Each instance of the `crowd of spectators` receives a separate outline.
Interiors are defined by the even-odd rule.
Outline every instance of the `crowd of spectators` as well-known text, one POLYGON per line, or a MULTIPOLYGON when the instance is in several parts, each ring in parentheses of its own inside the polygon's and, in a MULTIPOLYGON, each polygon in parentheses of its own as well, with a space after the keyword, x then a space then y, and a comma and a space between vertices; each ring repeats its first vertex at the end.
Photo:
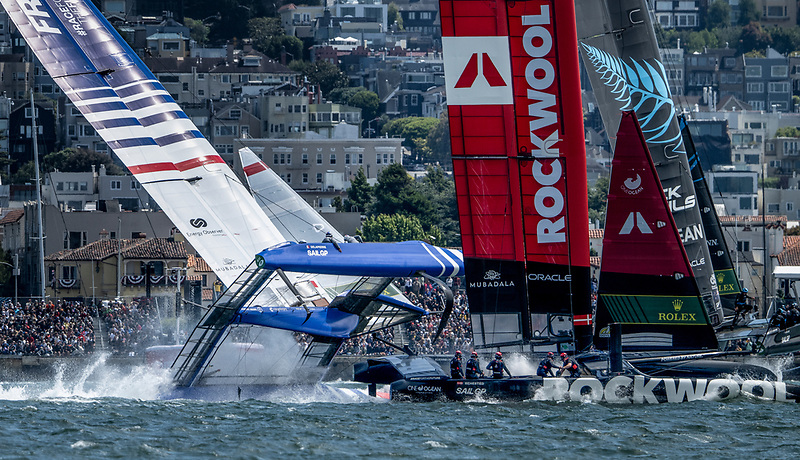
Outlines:
POLYGON ((146 347, 158 344, 161 330, 159 316, 154 306, 144 298, 140 301, 134 300, 130 303, 114 301, 104 301, 99 308, 100 317, 105 323, 108 333, 108 343, 112 354, 126 354, 130 355, 143 352, 146 347))
MULTIPOLYGON (((471 350, 472 329, 466 295, 461 287, 460 278, 449 278, 445 281, 454 294, 454 309, 439 338, 433 342, 445 305, 445 293, 441 287, 421 277, 400 279, 398 285, 411 302, 432 314, 402 325, 379 332, 379 337, 395 344, 395 333, 400 331, 405 337, 405 342, 414 352, 422 354, 448 354, 458 350, 466 352, 471 350)), ((341 355, 389 355, 399 353, 396 349, 372 337, 372 333, 345 341, 340 350, 341 355)))
POLYGON ((0 303, 0 354, 5 355, 62 356, 80 355, 93 352, 95 347, 94 329, 91 309, 81 302, 66 301, 60 300, 52 301, 31 300, 17 303, 7 300, 0 303))

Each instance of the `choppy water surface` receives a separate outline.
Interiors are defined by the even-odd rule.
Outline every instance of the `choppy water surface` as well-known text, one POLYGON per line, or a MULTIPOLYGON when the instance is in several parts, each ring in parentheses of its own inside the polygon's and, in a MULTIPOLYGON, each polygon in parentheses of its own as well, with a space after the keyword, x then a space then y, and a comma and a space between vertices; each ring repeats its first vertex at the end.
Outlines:
POLYGON ((184 400, 162 401, 155 398, 165 376, 137 368, 126 375, 94 368, 95 378, 41 383, 0 383, 0 426, 2 430, 0 458, 310 458, 517 458, 524 455, 532 458, 635 457, 679 458, 746 458, 765 455, 789 458, 800 456, 800 406, 793 403, 763 402, 745 398, 722 402, 698 401, 689 403, 653 405, 619 405, 533 401, 518 403, 413 403, 365 402, 335 403, 299 392, 268 401, 248 400, 216 403, 184 400))

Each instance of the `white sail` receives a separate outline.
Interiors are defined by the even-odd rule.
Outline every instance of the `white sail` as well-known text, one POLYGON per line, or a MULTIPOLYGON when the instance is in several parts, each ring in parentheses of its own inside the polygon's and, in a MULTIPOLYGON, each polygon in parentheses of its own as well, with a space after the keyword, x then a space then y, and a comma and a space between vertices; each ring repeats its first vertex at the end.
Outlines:
POLYGON ((326 233, 330 232, 334 240, 342 242, 344 237, 331 225, 255 154, 248 148, 242 148, 239 152, 245 175, 254 198, 284 238, 289 241, 318 242, 325 238, 326 233))
POLYGON ((89 2, 75 1, 67 5, 51 0, 38 1, 2 0, 3 6, 48 72, 103 139, 128 168, 220 278, 227 285, 251 262, 255 253, 284 240, 245 188, 158 81, 89 2))

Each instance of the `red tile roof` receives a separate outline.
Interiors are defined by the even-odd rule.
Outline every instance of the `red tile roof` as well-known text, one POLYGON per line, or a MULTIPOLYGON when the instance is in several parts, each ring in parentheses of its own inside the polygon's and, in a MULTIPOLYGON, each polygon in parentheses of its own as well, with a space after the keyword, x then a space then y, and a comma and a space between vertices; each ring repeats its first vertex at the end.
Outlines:
POLYGON ((24 210, 20 209, 12 209, 5 214, 0 221, 0 225, 5 225, 5 224, 17 222, 24 214, 24 210))
POLYGON ((188 255, 182 242, 178 242, 165 238, 152 238, 150 239, 133 239, 113 240, 109 239, 99 240, 76 249, 64 250, 49 255, 44 259, 49 261, 88 260, 101 260, 116 255, 119 250, 124 259, 187 259, 188 255))
POLYGON ((194 272, 213 272, 209 265, 205 262, 203 258, 190 254, 188 256, 188 260, 187 264, 189 268, 194 268, 194 272))
POLYGON ((589 232, 589 238, 592 239, 602 239, 604 234, 604 230, 602 229, 590 229, 589 232))
MULTIPOLYGON (((720 223, 731 223, 735 222, 744 223, 753 223, 758 224, 762 222, 762 216, 719 216, 720 223)), ((767 222, 785 222, 788 220, 786 215, 766 215, 764 220, 767 222)))

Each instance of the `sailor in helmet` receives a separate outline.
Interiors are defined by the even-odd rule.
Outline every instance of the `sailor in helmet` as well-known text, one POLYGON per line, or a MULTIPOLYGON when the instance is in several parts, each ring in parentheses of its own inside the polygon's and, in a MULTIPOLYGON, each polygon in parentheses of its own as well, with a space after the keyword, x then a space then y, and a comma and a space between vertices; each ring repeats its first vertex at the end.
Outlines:
POLYGON ((466 366, 466 379, 475 379, 482 378, 483 374, 480 365, 478 354, 476 351, 472 351, 471 358, 467 361, 466 366))
POLYGON ((735 302, 735 306, 734 310, 735 314, 733 320, 731 324, 731 329, 733 329, 740 317, 744 318, 747 313, 753 309, 753 307, 748 300, 752 299, 747 295, 748 289, 743 287, 741 291, 737 296, 735 302))
POLYGON ((492 378, 497 379, 502 379, 504 370, 508 375, 509 377, 513 377, 503 361, 502 353, 498 351, 495 354, 495 359, 488 364, 487 369, 492 370, 492 378))
POLYGON ((565 372, 570 372, 570 377, 579 377, 581 373, 579 365, 571 358, 565 353, 561 353, 560 357, 561 357, 563 363, 558 372, 559 377, 565 372))
POLYGON ((451 378, 456 379, 463 379, 464 375, 462 369, 462 353, 460 350, 456 350, 455 355, 451 360, 450 365, 451 378))
POLYGON ((553 352, 548 352, 545 358, 540 361, 537 371, 537 375, 543 377, 554 377, 555 375, 553 370, 555 366, 554 359, 555 356, 553 352))

